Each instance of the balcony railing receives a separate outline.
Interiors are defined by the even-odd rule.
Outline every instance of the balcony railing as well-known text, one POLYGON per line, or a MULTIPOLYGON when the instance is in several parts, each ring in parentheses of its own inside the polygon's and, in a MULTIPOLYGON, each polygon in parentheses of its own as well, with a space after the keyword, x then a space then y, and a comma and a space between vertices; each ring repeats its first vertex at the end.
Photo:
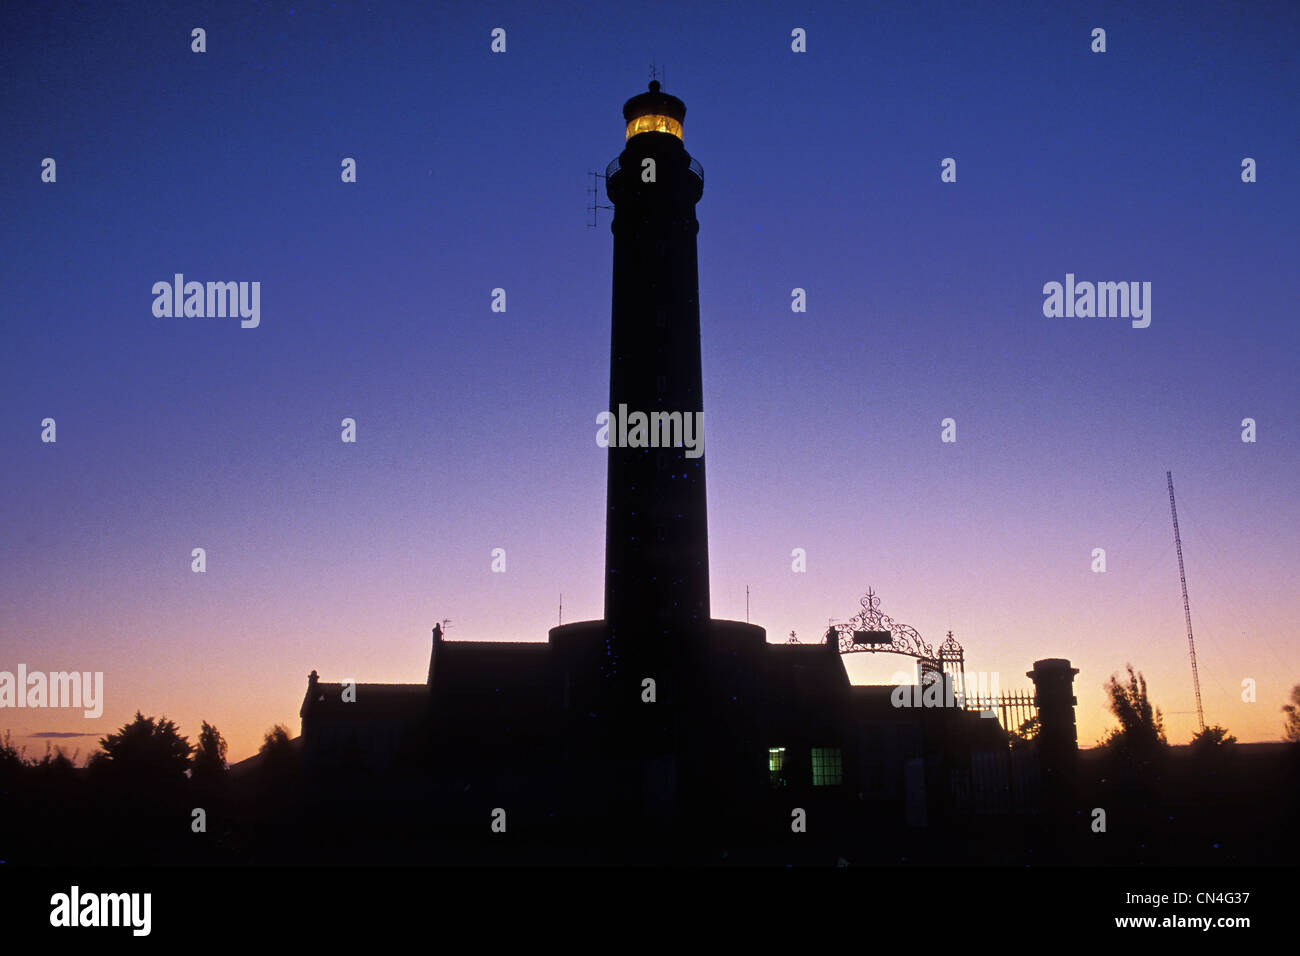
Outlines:
MULTIPOLYGON (((689 161, 689 170, 702 184, 704 181, 704 172, 701 164, 693 158, 689 161)), ((613 177, 621 168, 619 160, 616 156, 607 166, 605 176, 608 179, 613 177)))

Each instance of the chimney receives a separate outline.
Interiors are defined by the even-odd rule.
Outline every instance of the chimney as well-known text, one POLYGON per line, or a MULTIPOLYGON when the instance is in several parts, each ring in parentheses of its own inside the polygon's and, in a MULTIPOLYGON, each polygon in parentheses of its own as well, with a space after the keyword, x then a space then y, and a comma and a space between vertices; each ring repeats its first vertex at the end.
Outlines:
POLYGON ((436 660, 439 646, 442 642, 443 632, 440 623, 436 623, 432 632, 432 642, 430 660, 427 679, 427 685, 432 689, 434 677, 436 660))

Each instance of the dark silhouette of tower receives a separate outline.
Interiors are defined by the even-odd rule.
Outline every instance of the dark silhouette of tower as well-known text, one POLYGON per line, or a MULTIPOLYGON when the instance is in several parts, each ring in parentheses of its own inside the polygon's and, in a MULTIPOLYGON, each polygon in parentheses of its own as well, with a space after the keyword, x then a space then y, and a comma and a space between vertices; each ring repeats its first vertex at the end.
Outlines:
POLYGON ((752 736, 765 631, 752 625, 712 620, 710 610, 700 329, 695 207, 703 194, 703 171, 682 145, 685 105, 652 82, 649 89, 625 102, 626 148, 607 168, 607 193, 614 207, 610 386, 604 619, 560 626, 549 631, 564 698, 561 726, 572 781, 589 774, 581 789, 608 816, 632 823, 633 837, 653 842, 656 822, 672 821, 676 833, 692 807, 714 806, 726 781, 749 787, 765 770, 765 752, 752 736))
POLYGON ((1078 701, 1073 692, 1073 681, 1079 670, 1070 666, 1070 660, 1050 658, 1034 662, 1033 669, 1025 674, 1034 681, 1040 727, 1038 741, 1047 800, 1059 803, 1074 792, 1077 780, 1078 750, 1075 710, 1078 701))
POLYGON ((632 666, 642 674, 655 672, 670 704, 679 696, 682 680, 694 672, 710 616, 705 471, 702 433, 694 452, 685 446, 685 436, 703 423, 703 413, 695 206, 703 194, 702 168, 686 153, 681 136, 686 105, 651 81, 649 90, 626 101, 626 147, 607 172, 607 193, 614 206, 610 410, 624 426, 639 413, 647 418, 644 438, 652 447, 620 447, 612 428, 608 458, 605 594, 605 618, 610 626, 611 668, 632 666))

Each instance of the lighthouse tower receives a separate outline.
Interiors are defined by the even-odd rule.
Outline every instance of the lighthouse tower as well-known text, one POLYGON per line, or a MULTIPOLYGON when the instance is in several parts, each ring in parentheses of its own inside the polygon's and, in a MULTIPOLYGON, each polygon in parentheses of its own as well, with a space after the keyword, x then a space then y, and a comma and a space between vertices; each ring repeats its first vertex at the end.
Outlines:
POLYGON ((664 823, 680 834, 683 820, 715 805, 728 784, 761 791, 767 753, 753 737, 765 631, 753 625, 712 619, 710 609, 696 208, 703 194, 703 170, 683 146, 685 104, 654 83, 624 104, 625 148, 607 169, 606 191, 614 207, 605 566, 604 619, 556 626, 549 635, 563 696, 566 777, 576 792, 565 799, 587 817, 623 821, 629 837, 655 845, 664 823))
POLYGON ((695 207, 703 193, 703 170, 685 150, 682 137, 686 106, 652 80, 648 91, 629 99, 622 110, 626 124, 626 147, 607 172, 607 193, 614 207, 610 412, 617 417, 620 432, 644 419, 646 447, 632 447, 634 435, 620 448, 612 426, 608 459, 605 589, 605 618, 612 630, 613 667, 634 663, 675 671, 687 665, 701 645, 710 615, 702 384, 695 207), (689 429, 697 445, 692 451, 683 444, 689 429))

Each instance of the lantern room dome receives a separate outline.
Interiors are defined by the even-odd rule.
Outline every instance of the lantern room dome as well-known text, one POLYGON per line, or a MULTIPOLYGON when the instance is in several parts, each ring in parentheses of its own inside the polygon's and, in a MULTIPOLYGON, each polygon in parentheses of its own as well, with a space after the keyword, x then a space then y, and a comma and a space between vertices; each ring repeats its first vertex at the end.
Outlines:
POLYGON ((630 98, 623 107, 623 113, 626 123, 626 139, 631 139, 634 135, 647 132, 665 132, 683 140, 683 123, 686 110, 685 103, 676 97, 662 92, 658 80, 651 80, 648 91, 630 98))

